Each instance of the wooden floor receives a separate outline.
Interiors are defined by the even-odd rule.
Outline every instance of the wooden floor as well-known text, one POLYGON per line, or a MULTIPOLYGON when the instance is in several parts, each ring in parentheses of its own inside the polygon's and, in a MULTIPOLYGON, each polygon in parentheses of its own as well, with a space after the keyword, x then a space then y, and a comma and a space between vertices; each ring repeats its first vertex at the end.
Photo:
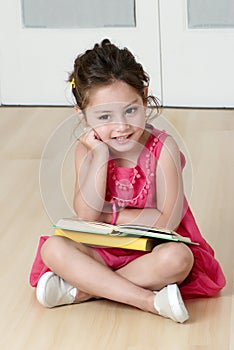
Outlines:
MULTIPOLYGON (((46 200, 42 204, 41 193, 45 197, 45 184, 39 184, 40 161, 44 147, 55 129, 65 121, 65 125, 72 114, 71 108, 12 108, 0 107, 0 167, 1 171, 0 192, 0 260, 0 349, 19 350, 58 350, 62 349, 97 350, 151 350, 155 349, 176 350, 234 350, 234 186, 234 111, 226 110, 194 110, 166 109, 158 120, 159 124, 172 130, 185 143, 190 160, 188 166, 193 177, 193 189, 188 185, 191 206, 204 235, 214 248, 227 278, 227 286, 217 298, 192 300, 186 304, 192 317, 184 326, 171 321, 124 305, 102 300, 52 309, 45 309, 38 304, 35 297, 35 290, 29 286, 29 273, 40 235, 52 233, 50 216, 58 215, 60 209, 58 203, 54 203, 55 213, 48 211, 46 200)), ((73 183, 72 151, 69 151, 63 164, 62 179, 64 192, 69 206, 73 183)))

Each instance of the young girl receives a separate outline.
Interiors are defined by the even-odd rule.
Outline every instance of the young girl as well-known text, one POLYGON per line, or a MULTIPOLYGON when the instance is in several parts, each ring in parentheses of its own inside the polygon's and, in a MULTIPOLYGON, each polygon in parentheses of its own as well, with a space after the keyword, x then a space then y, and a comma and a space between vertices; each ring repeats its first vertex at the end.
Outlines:
POLYGON ((94 298, 104 298, 134 306, 140 309, 183 323, 189 316, 182 298, 186 299, 201 296, 213 296, 225 286, 225 279, 219 264, 215 259, 213 250, 201 236, 183 193, 182 168, 184 164, 184 158, 172 137, 147 124, 147 104, 157 101, 154 97, 148 95, 149 78, 135 58, 126 48, 120 50, 106 38, 100 45, 96 44, 94 48, 77 57, 70 79, 73 93, 77 103, 76 108, 86 128, 77 145, 75 157, 76 173, 76 182, 74 198, 74 209, 80 219, 117 224, 129 223, 150 225, 171 229, 198 242, 200 246, 188 246, 182 243, 165 243, 158 245, 150 252, 133 251, 116 248, 100 248, 86 245, 58 236, 49 237, 41 247, 40 255, 46 267, 38 276, 36 293, 38 301, 46 307, 82 302, 94 298))

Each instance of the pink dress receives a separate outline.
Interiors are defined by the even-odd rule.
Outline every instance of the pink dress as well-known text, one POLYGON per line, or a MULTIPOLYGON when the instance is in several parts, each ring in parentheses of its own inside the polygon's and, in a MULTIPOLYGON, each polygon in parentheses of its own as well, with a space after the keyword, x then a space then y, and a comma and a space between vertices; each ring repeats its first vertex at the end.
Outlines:
MULTIPOLYGON (((156 165, 159 158, 164 141, 168 135, 164 132, 155 129, 153 129, 139 157, 135 168, 124 168, 116 166, 113 159, 110 159, 108 165, 106 200, 109 201, 113 200, 120 206, 136 208, 156 208, 155 183, 156 165)), ((198 242, 200 246, 190 246, 194 256, 194 265, 187 279, 179 286, 184 299, 205 296, 212 296, 218 293, 224 287, 226 282, 224 275, 218 262, 214 257, 214 251, 201 235, 185 197, 184 202, 184 213, 182 221, 176 231, 181 235, 190 237, 193 241, 198 242)), ((149 253, 117 248, 101 248, 95 247, 96 251, 100 254, 108 266, 115 270, 127 264, 138 257, 149 253)), ((42 274, 49 270, 43 263, 40 256, 40 247, 48 237, 41 237, 35 261, 33 265, 30 277, 30 282, 32 286, 36 286, 39 279, 42 274)), ((185 164, 185 159, 182 153, 181 156, 182 168, 185 164)))

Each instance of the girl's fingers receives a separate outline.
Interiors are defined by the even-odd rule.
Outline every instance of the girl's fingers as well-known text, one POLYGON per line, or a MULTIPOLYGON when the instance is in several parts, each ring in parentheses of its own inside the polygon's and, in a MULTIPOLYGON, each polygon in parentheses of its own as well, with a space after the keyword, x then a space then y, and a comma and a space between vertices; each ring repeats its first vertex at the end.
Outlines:
POLYGON ((84 130, 84 132, 79 139, 81 143, 87 147, 89 149, 93 149, 98 146, 103 145, 103 143, 98 136, 95 130, 90 127, 86 127, 84 130))

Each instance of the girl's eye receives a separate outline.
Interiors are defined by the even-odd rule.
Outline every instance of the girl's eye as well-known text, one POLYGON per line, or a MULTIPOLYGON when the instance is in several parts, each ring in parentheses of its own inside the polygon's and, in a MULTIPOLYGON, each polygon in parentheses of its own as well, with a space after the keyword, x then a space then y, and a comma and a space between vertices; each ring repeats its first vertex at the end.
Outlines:
POLYGON ((126 114, 130 114, 128 115, 134 114, 137 110, 137 108, 135 107, 131 107, 126 110, 126 114))
POLYGON ((106 114, 99 116, 99 118, 97 119, 102 120, 109 120, 110 119, 110 115, 106 114))

